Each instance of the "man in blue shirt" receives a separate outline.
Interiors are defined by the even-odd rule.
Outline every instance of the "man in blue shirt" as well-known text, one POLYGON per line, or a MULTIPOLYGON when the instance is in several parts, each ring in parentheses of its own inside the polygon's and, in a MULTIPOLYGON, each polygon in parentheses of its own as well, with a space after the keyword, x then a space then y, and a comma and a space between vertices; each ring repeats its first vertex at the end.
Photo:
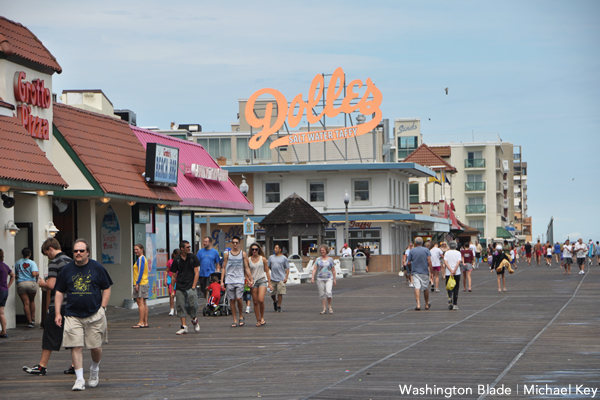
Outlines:
POLYGON ((212 248, 212 237, 206 236, 203 240, 203 246, 197 253, 197 257, 200 261, 199 284, 200 289, 207 301, 208 301, 208 294, 206 290, 206 287, 211 284, 210 277, 215 271, 220 273, 221 267, 221 260, 218 251, 212 248))
POLYGON ((430 309, 429 298, 429 285, 433 277, 432 271, 431 252, 425 247, 423 247, 423 240, 420 236, 415 239, 415 247, 410 252, 407 259, 408 264, 411 268, 411 272, 413 279, 413 283, 415 291, 415 296, 417 305, 415 310, 420 311, 420 292, 424 291, 425 309, 426 310, 430 309))

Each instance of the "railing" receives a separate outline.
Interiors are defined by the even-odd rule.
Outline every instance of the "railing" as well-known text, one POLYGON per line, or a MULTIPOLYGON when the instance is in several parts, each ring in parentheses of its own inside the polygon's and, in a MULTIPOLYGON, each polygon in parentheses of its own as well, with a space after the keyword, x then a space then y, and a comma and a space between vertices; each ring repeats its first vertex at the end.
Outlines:
POLYGON ((465 191, 485 191, 486 189, 486 185, 485 187, 486 182, 469 182, 465 183, 465 191))
POLYGON ((465 168, 485 168, 485 159, 465 159, 465 168))
POLYGON ((513 155, 513 159, 519 159, 521 158, 521 154, 519 153, 514 153, 513 155))
POLYGON ((504 190, 508 190, 509 186, 508 182, 507 180, 503 180, 502 185, 503 183, 503 188, 504 190))
POLYGON ((485 214, 486 212, 486 205, 466 205, 466 214, 485 214))
POLYGON ((509 204, 508 199, 504 199, 503 202, 503 206, 504 208, 508 208, 509 206, 509 204))

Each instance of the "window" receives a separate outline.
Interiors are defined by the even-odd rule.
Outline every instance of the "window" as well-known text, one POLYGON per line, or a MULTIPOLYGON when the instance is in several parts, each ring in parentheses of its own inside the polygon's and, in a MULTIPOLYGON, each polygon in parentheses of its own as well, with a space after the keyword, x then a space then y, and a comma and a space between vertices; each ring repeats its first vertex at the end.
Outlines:
POLYGON ((368 180, 355 180, 353 181, 354 191, 354 201, 370 201, 369 192, 370 181, 368 180))
POLYGON ((402 136, 398 138, 398 160, 404 159, 414 151, 418 146, 418 137, 414 136, 406 137, 402 136))
POLYGON ((250 159, 252 154, 253 159, 271 160, 271 152, 270 145, 272 141, 269 137, 266 142, 259 149, 255 150, 250 149, 248 144, 249 142, 249 138, 238 137, 236 140, 237 158, 239 160, 243 160, 250 159))
POLYGON ((410 183, 409 186, 409 200, 410 204, 420 203, 419 202, 419 184, 417 183, 410 183))
POLYGON ((213 159, 217 159, 219 157, 224 157, 230 160, 232 156, 231 149, 231 138, 197 138, 197 143, 203 146, 209 153, 213 158, 213 159))
POLYGON ((280 183, 278 182, 269 182, 265 183, 265 202, 268 203, 279 203, 280 201, 280 183))
POLYGON ((324 202, 325 200, 325 182, 321 181, 317 181, 319 182, 309 182, 309 196, 310 202, 324 202))
POLYGON ((381 229, 366 229, 362 230, 358 229, 350 229, 349 234, 349 246, 353 249, 357 248, 360 244, 364 247, 369 247, 371 255, 380 255, 381 240, 381 229))

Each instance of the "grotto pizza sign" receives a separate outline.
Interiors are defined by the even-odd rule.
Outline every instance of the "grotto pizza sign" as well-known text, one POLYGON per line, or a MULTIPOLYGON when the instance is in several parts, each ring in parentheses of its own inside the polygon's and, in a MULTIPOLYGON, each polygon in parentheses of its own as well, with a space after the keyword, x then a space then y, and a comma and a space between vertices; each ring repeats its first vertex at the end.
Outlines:
POLYGON ((258 149, 267 141, 270 135, 278 131, 286 121, 291 128, 298 126, 304 114, 309 124, 316 124, 324 117, 334 118, 341 113, 349 114, 356 111, 364 115, 374 115, 371 120, 355 126, 327 130, 293 133, 275 140, 270 145, 271 149, 281 146, 322 142, 349 138, 359 136, 367 133, 374 129, 382 120, 382 114, 380 107, 382 100, 381 92, 368 77, 364 83, 360 80, 353 80, 348 83, 346 93, 343 98, 345 74, 342 68, 337 68, 331 77, 325 93, 324 75, 317 74, 312 81, 308 93, 308 100, 304 100, 301 93, 295 96, 288 107, 288 102, 284 95, 276 89, 267 88, 256 91, 249 99, 246 105, 245 112, 246 119, 252 127, 262 129, 259 133, 253 135, 249 142, 249 148, 258 149), (262 119, 254 114, 255 102, 263 95, 268 95, 274 97, 279 111, 275 121, 272 125, 273 107, 273 102, 267 102, 262 119), (321 113, 317 114, 313 109, 323 103, 322 99, 325 94, 325 104, 321 113), (362 96, 354 90, 366 88, 362 96))
POLYGON ((32 115, 32 106, 47 109, 51 107, 51 96, 50 89, 45 88, 44 80, 36 79, 30 82, 26 81, 26 72, 20 71, 15 73, 14 82, 14 93, 17 104, 17 114, 25 129, 30 133, 32 137, 39 139, 49 140, 49 120, 32 115))

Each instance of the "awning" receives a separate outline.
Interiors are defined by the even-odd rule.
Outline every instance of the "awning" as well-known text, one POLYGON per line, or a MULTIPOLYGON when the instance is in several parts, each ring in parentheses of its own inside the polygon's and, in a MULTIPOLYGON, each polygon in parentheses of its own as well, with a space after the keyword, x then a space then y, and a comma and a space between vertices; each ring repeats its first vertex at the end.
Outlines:
POLYGON ((513 236, 506 228, 502 227, 497 227, 497 232, 496 236, 499 238, 508 239, 512 238, 513 236))

